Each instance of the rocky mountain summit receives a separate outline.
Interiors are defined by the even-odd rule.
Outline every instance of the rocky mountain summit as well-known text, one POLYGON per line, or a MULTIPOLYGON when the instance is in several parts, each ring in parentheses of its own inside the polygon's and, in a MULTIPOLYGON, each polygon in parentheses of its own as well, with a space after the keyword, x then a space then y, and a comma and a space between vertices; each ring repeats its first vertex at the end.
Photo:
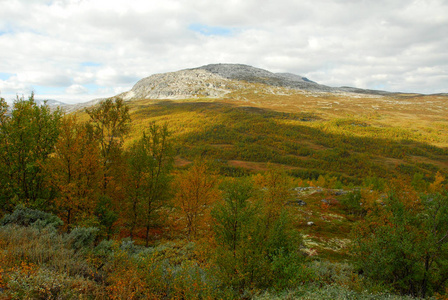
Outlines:
MULTIPOLYGON (((130 91, 115 95, 127 101, 143 99, 169 99, 173 100, 180 99, 203 98, 221 98, 233 92, 245 90, 245 89, 254 91, 255 93, 260 92, 276 94, 286 94, 299 92, 312 93, 337 93, 357 95, 363 94, 384 96, 394 94, 388 92, 371 90, 367 90, 349 87, 331 87, 319 84, 304 77, 299 75, 288 73, 275 73, 262 69, 242 64, 210 64, 204 66, 167 73, 155 74, 140 80, 134 85, 130 91)), ((95 99, 91 101, 74 105, 67 105, 63 107, 65 111, 70 112, 79 110, 97 104, 105 99, 95 99)))
POLYGON ((317 92, 336 92, 338 89, 318 84, 304 77, 298 75, 287 73, 274 73, 261 69, 246 65, 238 64, 211 64, 205 66, 173 72, 153 75, 140 80, 133 87, 130 91, 120 94, 125 100, 140 99, 182 99, 202 97, 219 98, 230 92, 255 84, 261 84, 269 86, 302 90, 317 92))
POLYGON ((232 80, 249 82, 250 83, 259 83, 272 86, 313 91, 324 91, 329 92, 336 91, 337 89, 318 84, 302 76, 289 73, 273 73, 269 71, 242 64, 212 64, 193 69, 190 70, 205 70, 222 77, 232 80))
POLYGON ((241 87, 238 83, 225 78, 202 69, 196 69, 192 70, 183 70, 175 72, 156 74, 140 80, 135 84, 131 90, 120 95, 126 100, 137 99, 183 99, 199 97, 208 97, 217 98, 241 87))

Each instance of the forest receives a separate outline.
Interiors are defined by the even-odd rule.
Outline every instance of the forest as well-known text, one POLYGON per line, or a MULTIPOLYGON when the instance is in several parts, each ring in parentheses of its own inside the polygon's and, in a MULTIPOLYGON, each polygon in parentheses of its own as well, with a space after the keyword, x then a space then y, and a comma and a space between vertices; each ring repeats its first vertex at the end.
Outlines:
POLYGON ((230 98, 225 101, 198 99, 179 101, 126 101, 115 97, 81 111, 68 114, 45 105, 37 105, 32 93, 28 98, 18 97, 11 107, 0 97, 0 299, 407 299, 420 298, 447 299, 448 281, 448 124, 443 118, 423 127, 403 126, 381 114, 358 115, 345 113, 331 115, 318 109, 295 111, 277 108, 267 104, 249 106, 230 98))

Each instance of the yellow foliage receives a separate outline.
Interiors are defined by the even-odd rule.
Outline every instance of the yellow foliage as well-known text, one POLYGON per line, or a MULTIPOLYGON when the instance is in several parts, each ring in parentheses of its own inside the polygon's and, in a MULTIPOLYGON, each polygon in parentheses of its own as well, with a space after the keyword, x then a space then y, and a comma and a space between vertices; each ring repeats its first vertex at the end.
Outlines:
POLYGON ((434 182, 429 185, 429 191, 433 193, 442 191, 443 187, 443 183, 445 179, 445 177, 438 171, 436 174, 434 182))
POLYGON ((202 160, 197 160, 189 170, 178 174, 173 186, 177 191, 175 198, 176 205, 180 208, 184 221, 185 227, 190 238, 196 236, 198 232, 203 227, 202 221, 208 219, 207 215, 208 215, 211 204, 215 202, 219 198, 220 194, 218 188, 217 189, 219 181, 217 176, 211 172, 206 162, 202 160))

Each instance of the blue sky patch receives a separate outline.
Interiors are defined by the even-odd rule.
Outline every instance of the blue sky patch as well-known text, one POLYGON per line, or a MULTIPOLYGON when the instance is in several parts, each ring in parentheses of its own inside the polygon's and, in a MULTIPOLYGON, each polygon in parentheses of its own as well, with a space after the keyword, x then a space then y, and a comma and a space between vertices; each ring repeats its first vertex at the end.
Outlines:
POLYGON ((13 33, 13 30, 11 30, 10 26, 6 25, 5 27, 4 25, 2 29, 0 29, 0 36, 13 33))
POLYGON ((9 73, 0 72, 0 80, 7 80, 15 74, 9 73))
POLYGON ((49 95, 54 94, 56 95, 65 93, 65 88, 63 87, 52 87, 35 85, 33 87, 33 91, 34 91, 36 95, 42 95, 44 94, 49 95))
POLYGON ((385 90, 387 88, 385 84, 380 83, 378 84, 374 84, 372 88, 372 89, 377 90, 385 90))
POLYGON ((232 34, 232 30, 228 28, 224 27, 210 26, 204 24, 194 23, 189 26, 188 29, 206 36, 228 36, 232 34))
POLYGON ((95 84, 91 83, 93 84, 83 84, 82 86, 88 89, 90 93, 91 92, 94 92, 100 89, 100 88, 104 88, 104 86, 102 86, 95 84))

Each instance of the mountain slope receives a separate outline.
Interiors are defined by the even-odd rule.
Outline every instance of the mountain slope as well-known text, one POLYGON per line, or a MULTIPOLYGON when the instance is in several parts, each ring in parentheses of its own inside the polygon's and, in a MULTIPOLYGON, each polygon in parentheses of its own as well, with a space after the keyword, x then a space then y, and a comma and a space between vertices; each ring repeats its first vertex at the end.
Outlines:
POLYGON ((281 88, 319 92, 336 92, 340 91, 339 89, 321 85, 301 76, 287 73, 274 73, 261 69, 246 65, 238 64, 211 64, 205 66, 173 72, 153 75, 140 80, 133 87, 130 91, 120 94, 125 100, 148 99, 182 99, 204 97, 215 98, 219 98, 229 93, 237 90, 254 88, 254 84, 259 84, 281 88))
POLYGON ((347 88, 332 88, 317 84, 301 76, 292 74, 278 74, 245 65, 208 65, 203 67, 162 74, 156 74, 141 80, 128 92, 118 95, 127 100, 135 124, 126 143, 132 143, 152 121, 169 123, 178 148, 177 152, 179 160, 188 161, 203 155, 220 161, 228 168, 258 169, 268 162, 281 164, 299 176, 307 178, 330 174, 346 182, 358 183, 367 176, 385 177, 403 175, 409 178, 418 173, 431 177, 439 170, 448 175, 448 162, 446 158, 448 141, 448 131, 446 97, 442 95, 431 95, 403 94, 347 88))
POLYGON ((322 91, 329 92, 338 91, 338 89, 318 84, 304 77, 298 75, 287 73, 273 73, 265 70, 242 64, 212 64, 204 66, 191 70, 205 70, 231 80, 244 81, 251 83, 259 83, 273 86, 305 90, 314 91, 322 91))
POLYGON ((207 97, 218 98, 234 90, 241 88, 242 86, 235 82, 214 74, 205 70, 198 69, 194 70, 183 70, 174 72, 152 75, 137 82, 130 91, 120 95, 126 100, 139 99, 182 99, 196 97, 207 97))

